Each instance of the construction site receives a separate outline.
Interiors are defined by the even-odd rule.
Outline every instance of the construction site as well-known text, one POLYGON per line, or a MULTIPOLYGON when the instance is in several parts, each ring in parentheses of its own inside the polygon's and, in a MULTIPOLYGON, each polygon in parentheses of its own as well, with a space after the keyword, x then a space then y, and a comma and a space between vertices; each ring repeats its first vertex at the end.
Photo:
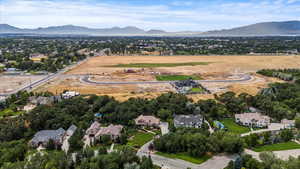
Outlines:
POLYGON ((56 78, 37 88, 36 91, 49 91, 55 93, 60 93, 66 90, 78 91, 82 94, 88 94, 107 95, 112 96, 119 100, 125 100, 131 97, 153 98, 167 92, 175 92, 182 93, 174 86, 175 80, 160 81, 158 77, 164 76, 171 77, 195 77, 197 82, 201 87, 195 88, 192 86, 189 90, 193 90, 192 94, 184 93, 194 100, 213 98, 213 94, 219 94, 228 91, 232 91, 238 93, 248 93, 254 95, 262 89, 267 87, 269 83, 278 82, 282 82, 275 78, 269 78, 254 73, 258 70, 264 68, 285 68, 288 64, 290 69, 298 65, 299 56, 206 56, 100 56, 94 57, 70 70, 56 78), (202 64, 194 65, 192 64, 201 62, 208 64, 202 64), (191 64, 186 66, 185 62, 191 64))

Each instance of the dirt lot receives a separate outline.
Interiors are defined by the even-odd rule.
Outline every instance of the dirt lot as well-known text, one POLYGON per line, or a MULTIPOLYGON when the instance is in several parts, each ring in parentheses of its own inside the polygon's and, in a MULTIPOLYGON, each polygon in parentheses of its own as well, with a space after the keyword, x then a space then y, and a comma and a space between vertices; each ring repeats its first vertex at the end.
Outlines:
POLYGON ((43 78, 44 76, 28 76, 10 75, 0 75, 0 93, 3 94, 9 93, 14 91, 15 90, 20 88, 33 82, 43 78))
MULTIPOLYGON (((186 75, 199 74, 205 79, 229 79, 237 73, 251 73, 254 78, 250 81, 245 83, 213 83, 202 84, 206 87, 218 93, 230 90, 238 93, 245 92, 251 94, 255 94, 262 88, 267 87, 268 83, 274 82, 279 80, 260 76, 253 73, 260 69, 267 68, 295 68, 300 67, 300 56, 102 56, 100 57, 95 57, 82 64, 66 73, 67 77, 58 79, 56 79, 48 84, 37 89, 43 91, 47 90, 58 93, 66 89, 79 91, 80 93, 87 94, 110 95, 115 97, 120 100, 124 100, 130 97, 145 97, 150 98, 155 97, 164 92, 173 91, 172 87, 166 84, 164 85, 114 85, 108 86, 87 84, 83 82, 81 82, 79 77, 75 75, 93 74, 92 79, 96 81, 142 81, 155 80, 155 74, 182 74, 186 75), (183 62, 212 62, 208 65, 170 67, 148 68, 144 69, 140 68, 126 68, 107 67, 111 65, 134 63, 181 63, 183 62), (132 71, 130 72, 125 72, 129 69, 132 71)), ((212 98, 212 95, 191 95, 190 97, 195 100, 212 98)))

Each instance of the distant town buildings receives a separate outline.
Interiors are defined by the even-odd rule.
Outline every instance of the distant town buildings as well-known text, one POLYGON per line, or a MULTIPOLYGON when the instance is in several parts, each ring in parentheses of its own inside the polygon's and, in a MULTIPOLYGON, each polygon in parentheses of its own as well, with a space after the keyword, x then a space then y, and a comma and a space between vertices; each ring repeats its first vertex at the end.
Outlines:
POLYGON ((203 123, 203 116, 201 115, 176 115, 174 119, 174 125, 177 129, 179 127, 194 128, 201 128, 201 127, 203 123))
POLYGON ((159 126, 160 122, 160 119, 157 118, 153 116, 148 116, 140 115, 139 117, 135 119, 135 121, 136 125, 145 126, 157 126, 155 127, 159 126))
POLYGON ((266 127, 270 124, 270 117, 263 115, 259 113, 245 113, 241 114, 235 114, 235 122, 242 125, 252 127, 257 127, 261 128, 266 127))

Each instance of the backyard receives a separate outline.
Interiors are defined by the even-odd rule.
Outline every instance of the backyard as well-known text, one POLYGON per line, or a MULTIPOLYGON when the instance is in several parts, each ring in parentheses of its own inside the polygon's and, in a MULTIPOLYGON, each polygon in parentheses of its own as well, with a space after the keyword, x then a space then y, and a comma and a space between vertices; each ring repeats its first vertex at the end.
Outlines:
POLYGON ((228 131, 236 134, 241 134, 246 133, 251 131, 250 128, 242 126, 241 126, 235 123, 233 119, 224 119, 220 121, 225 127, 225 129, 226 127, 228 131))
POLYGON ((257 152, 270 151, 281 151, 285 150, 300 149, 300 144, 296 143, 297 142, 289 141, 291 142, 280 143, 268 145, 261 146, 253 149, 253 150, 257 152))
POLYGON ((136 131, 128 141, 127 145, 132 147, 139 148, 148 142, 153 139, 154 135, 154 134, 151 133, 138 131, 137 133, 136 131))
POLYGON ((205 155, 199 158, 197 157, 192 157, 186 153, 180 153, 172 154, 160 152, 156 152, 156 154, 164 157, 175 159, 179 159, 190 162, 195 164, 199 164, 203 163, 209 159, 212 157, 208 155, 205 155))
POLYGON ((10 109, 5 109, 1 111, 0 112, 0 118, 4 117, 5 116, 15 116, 23 113, 24 112, 18 111, 16 112, 10 109))

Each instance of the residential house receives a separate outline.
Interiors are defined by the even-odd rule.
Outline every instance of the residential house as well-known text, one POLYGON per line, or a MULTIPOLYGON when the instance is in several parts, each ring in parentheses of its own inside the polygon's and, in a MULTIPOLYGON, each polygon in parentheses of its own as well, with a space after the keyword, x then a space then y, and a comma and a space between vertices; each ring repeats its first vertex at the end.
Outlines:
POLYGON ((252 127, 260 127, 258 128, 268 127, 268 126, 270 123, 270 117, 263 115, 259 113, 244 113, 242 114, 235 114, 235 122, 242 125, 252 127))
POLYGON ((99 131, 97 132, 95 136, 97 138, 95 139, 100 139, 102 135, 103 136, 106 135, 110 136, 112 140, 115 140, 121 136, 121 133, 123 129, 123 126, 121 125, 113 125, 111 124, 107 127, 101 127, 99 131))
POLYGON ((68 152, 70 147, 69 140, 73 135, 76 131, 77 130, 77 126, 73 125, 71 125, 67 130, 64 135, 63 140, 62 147, 61 147, 63 151, 67 153, 68 152))
POLYGON ((69 99, 73 97, 81 95, 78 93, 80 92, 71 91, 67 91, 63 93, 62 96, 63 99, 69 99))
POLYGON ((295 120, 290 120, 285 119, 281 120, 281 124, 285 127, 283 128, 287 128, 290 129, 295 127, 295 120))
POLYGON ((203 123, 203 116, 201 115, 176 115, 174 119, 174 125, 177 129, 179 127, 196 128, 201 128, 201 127, 203 123))
POLYGON ((31 140, 30 139, 29 145, 36 148, 36 147, 43 146, 41 147, 46 147, 49 141, 52 140, 53 140, 56 146, 61 146, 63 142, 63 139, 65 134, 65 130, 62 128, 60 128, 56 130, 44 130, 37 132, 31 140))
POLYGON ((160 119, 157 118, 153 116, 148 116, 140 115, 139 117, 135 119, 135 123, 136 125, 145 126, 155 126, 155 127, 159 126, 160 122, 160 119))
POLYGON ((37 106, 33 104, 28 104, 24 106, 23 109, 24 111, 28 112, 32 110, 37 106))
POLYGON ((53 103, 53 99, 49 98, 51 97, 37 96, 31 96, 33 97, 29 97, 29 102, 34 105, 48 105, 53 103))
POLYGON ((86 136, 91 137, 95 137, 96 133, 100 130, 100 126, 101 126, 99 122, 96 121, 93 123, 92 124, 86 131, 86 136))

